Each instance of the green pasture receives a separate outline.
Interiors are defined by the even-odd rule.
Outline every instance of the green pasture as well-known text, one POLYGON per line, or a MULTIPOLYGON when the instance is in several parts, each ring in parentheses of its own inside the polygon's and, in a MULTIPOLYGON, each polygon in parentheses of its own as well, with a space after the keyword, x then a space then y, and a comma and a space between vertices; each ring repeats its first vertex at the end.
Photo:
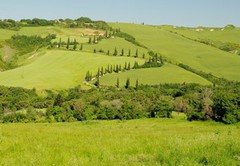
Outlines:
POLYGON ((72 51, 68 51, 54 50, 52 51, 47 51, 46 55, 42 55, 33 62, 25 66, 3 72, 0 73, 0 85, 19 87, 31 88, 42 89, 59 89, 72 87, 78 85, 84 86, 84 79, 86 74, 88 70, 94 74, 96 74, 99 67, 107 68, 108 64, 112 65, 121 64, 122 66, 126 63, 130 62, 133 67, 134 62, 137 61, 141 64, 145 61, 141 59, 132 58, 128 57, 116 57, 82 52, 72 51))
POLYGON ((121 87, 125 86, 127 78, 131 78, 130 79, 131 86, 135 87, 136 81, 137 79, 139 83, 139 84, 148 85, 156 85, 166 83, 197 83, 205 85, 207 85, 211 84, 210 82, 199 76, 194 74, 174 65, 173 65, 166 63, 165 65, 159 68, 153 68, 139 69, 123 72, 116 74, 110 74, 106 75, 100 79, 100 84, 102 85, 115 86, 117 82, 117 79, 119 79, 119 83, 120 87, 121 87))
POLYGON ((67 123, 60 123, 0 124, 0 165, 74 165, 117 165, 121 166, 130 165, 147 165, 151 166, 156 165, 183 165, 187 166, 198 165, 213 165, 217 166, 230 165, 239 165, 240 159, 240 143, 239 139, 240 135, 239 125, 231 125, 227 126, 223 124, 214 122, 188 122, 182 115, 174 114, 175 119, 144 119, 124 121, 117 120, 113 121, 91 121, 67 123))
POLYGON ((121 31, 128 33, 136 37, 136 40, 151 49, 162 54, 162 55, 170 60, 174 63, 182 63, 187 65, 197 70, 202 71, 213 74, 217 76, 232 80, 240 80, 240 75, 238 71, 240 71, 240 57, 233 54, 222 51, 216 48, 187 39, 176 34, 171 33, 165 30, 155 26, 150 26, 133 24, 117 23, 110 23, 110 25, 116 28, 121 28, 121 31))

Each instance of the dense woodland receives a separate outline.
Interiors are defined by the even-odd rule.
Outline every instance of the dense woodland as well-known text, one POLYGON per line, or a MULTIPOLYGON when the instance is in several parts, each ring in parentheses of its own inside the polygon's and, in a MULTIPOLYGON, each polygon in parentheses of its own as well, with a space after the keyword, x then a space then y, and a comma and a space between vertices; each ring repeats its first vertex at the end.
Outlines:
POLYGON ((137 81, 135 86, 130 86, 131 79, 127 79, 125 88, 109 87, 94 88, 87 91, 77 87, 67 90, 57 92, 49 91, 51 90, 46 91, 44 97, 37 95, 35 89, 31 90, 20 88, 14 88, 0 87, 0 118, 1 122, 62 122, 78 121, 102 119, 106 120, 119 119, 156 118, 171 118, 172 111, 183 112, 185 113, 189 121, 196 120, 212 120, 222 122, 228 124, 240 122, 240 85, 235 83, 224 87, 216 86, 203 86, 195 84, 168 84, 152 86, 140 85, 139 86, 137 81))

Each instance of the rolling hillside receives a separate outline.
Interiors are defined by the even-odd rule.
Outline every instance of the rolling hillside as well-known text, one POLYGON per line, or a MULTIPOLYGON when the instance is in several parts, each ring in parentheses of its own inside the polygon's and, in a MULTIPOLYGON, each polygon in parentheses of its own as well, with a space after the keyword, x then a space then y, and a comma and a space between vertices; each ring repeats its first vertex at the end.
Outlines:
POLYGON ((171 33, 165 30, 158 27, 152 26, 148 26, 132 24, 118 23, 111 23, 110 25, 116 28, 121 28, 121 30, 134 36, 138 41, 146 46, 150 49, 156 51, 160 53, 165 57, 172 61, 174 63, 182 63, 187 65, 197 70, 202 71, 213 74, 217 76, 232 80, 240 80, 240 74, 236 71, 240 71, 240 57, 220 50, 216 48, 187 39, 176 34, 171 33))
POLYGON ((11 70, 0 73, 0 84, 7 86, 18 86, 27 88, 46 89, 60 89, 72 87, 78 85, 84 86, 84 79, 86 74, 88 70, 95 75, 99 67, 107 67, 108 64, 119 64, 123 65, 127 62, 129 62, 133 65, 135 61, 138 61, 140 64, 144 62, 144 60, 140 59, 125 57, 117 57, 101 55, 90 53, 77 52, 69 51, 48 51, 46 54, 40 57, 32 63, 28 65, 24 66, 11 70))
POLYGON ((119 78, 119 83, 120 87, 124 87, 126 82, 127 78, 130 78, 131 86, 135 87, 135 83, 137 79, 139 82, 139 84, 150 85, 155 85, 165 83, 197 83, 205 85, 207 85, 211 84, 210 82, 197 75, 194 74, 174 65, 173 65, 166 63, 165 65, 159 68, 154 68, 140 69, 124 72, 117 74, 113 74, 107 75, 101 78, 100 80, 102 85, 115 86, 117 81, 117 78, 119 78))

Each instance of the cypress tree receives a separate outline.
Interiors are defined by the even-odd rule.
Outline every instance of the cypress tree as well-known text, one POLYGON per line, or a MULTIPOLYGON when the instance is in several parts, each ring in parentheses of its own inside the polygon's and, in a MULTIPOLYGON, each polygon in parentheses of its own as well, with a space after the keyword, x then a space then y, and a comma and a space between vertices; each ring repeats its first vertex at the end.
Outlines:
POLYGON ((108 73, 110 73, 110 66, 109 63, 107 69, 108 73))
POLYGON ((122 68, 120 63, 119 67, 119 71, 122 71, 122 68))
POLYGON ((95 48, 93 51, 95 54, 97 52, 95 48))
POLYGON ((135 84, 136 91, 138 89, 139 85, 138 78, 136 81, 136 86, 135 84))
POLYGON ((124 70, 127 70, 127 62, 125 62, 124 70))
POLYGON ((82 52, 83 48, 83 44, 81 44, 80 49, 82 52))
POLYGON ((133 67, 133 69, 137 69, 138 67, 138 62, 136 60, 133 67))
POLYGON ((70 42, 70 38, 68 37, 67 45, 66 48, 69 49, 70 42))
POLYGON ((108 55, 110 55, 110 51, 108 49, 107 54, 108 55))
POLYGON ((97 82, 96 80, 95 85, 98 89, 100 86, 100 82, 99 77, 97 77, 97 82))
POLYGON ((101 76, 100 75, 100 69, 98 67, 97 77, 101 76))
POLYGON ((112 55, 117 56, 118 52, 117 54, 117 49, 115 47, 114 54, 112 55))
POLYGON ((101 68, 101 76, 105 75, 104 74, 104 70, 102 66, 101 68))
POLYGON ((128 56, 131 56, 131 50, 129 48, 128 56))
POLYGON ((117 80, 116 87, 119 88, 119 78, 117 78, 117 80))
POLYGON ((127 78, 125 86, 125 87, 127 90, 130 86, 130 78, 127 78))
POLYGON ((90 75, 89 70, 86 74, 85 78, 85 82, 86 80, 88 82, 90 79, 90 75))
POLYGON ((75 40, 74 38, 74 43, 73 50, 76 50, 77 46, 76 38, 75 40))
POLYGON ((128 64, 128 70, 132 69, 131 68, 130 61, 128 64))
POLYGON ((137 48, 135 57, 138 57, 138 50, 137 48))
POLYGON ((122 49, 121 56, 124 56, 124 49, 122 49))
POLYGON ((60 38, 58 46, 58 48, 61 48, 61 42, 62 44, 61 39, 62 38, 60 38))
POLYGON ((120 66, 116 65, 116 73, 120 72, 119 71, 119 67, 120 66))
POLYGON ((90 36, 89 39, 88 44, 91 44, 92 42, 92 38, 90 36))
POLYGON ((164 61, 162 56, 160 56, 160 60, 161 64, 164 64, 164 61))
POLYGON ((106 31, 105 36, 107 39, 108 37, 108 31, 106 31))
POLYGON ((110 73, 114 72, 113 71, 113 68, 111 64, 110 73))
POLYGON ((94 36, 93 40, 93 44, 96 44, 96 37, 94 36))

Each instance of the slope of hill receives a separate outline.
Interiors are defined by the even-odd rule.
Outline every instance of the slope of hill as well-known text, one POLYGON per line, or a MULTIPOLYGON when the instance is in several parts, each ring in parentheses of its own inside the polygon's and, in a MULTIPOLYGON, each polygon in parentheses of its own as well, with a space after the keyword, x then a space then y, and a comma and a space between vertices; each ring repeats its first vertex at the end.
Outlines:
POLYGON ((216 76, 226 78, 232 80, 240 80, 240 75, 238 71, 240 71, 240 57, 220 50, 216 48, 187 39, 176 34, 171 33, 165 30, 158 27, 132 24, 118 23, 111 23, 110 25, 116 28, 121 28, 121 31, 128 33, 134 36, 138 41, 146 46, 150 49, 158 52, 162 54, 162 55, 175 63, 182 63, 187 65, 197 70, 202 71, 216 75, 216 76))
POLYGON ((122 51, 123 48, 124 50, 124 56, 127 56, 129 53, 129 49, 130 51, 132 56, 136 55, 136 50, 138 50, 139 57, 143 57, 142 56, 144 52, 146 58, 148 58, 148 50, 144 48, 137 46, 127 41, 122 38, 121 38, 115 37, 117 38, 105 39, 98 43, 100 44, 88 44, 84 45, 84 50, 90 51, 94 51, 92 50, 94 49, 98 50, 96 51, 103 50, 106 54, 109 49, 111 55, 112 53, 113 55, 115 48, 116 48, 118 52, 118 55, 120 55, 122 51))
POLYGON ((120 87, 126 86, 125 85, 127 78, 130 78, 131 86, 135 86, 135 83, 137 79, 139 83, 139 84, 150 85, 155 85, 165 83, 197 83, 205 85, 207 85, 211 84, 210 82, 206 80, 199 76, 185 70, 177 66, 166 63, 165 65, 159 68, 150 68, 133 70, 117 74, 113 74, 107 75, 101 78, 100 81, 102 85, 115 86, 118 78, 119 78, 119 83, 120 87))
POLYGON ((145 61, 141 59, 132 58, 128 57, 117 57, 101 55, 91 53, 68 51, 56 51, 52 50, 54 51, 49 51, 44 55, 40 57, 32 63, 28 65, 24 66, 11 70, 0 73, 0 84, 7 86, 18 86, 27 88, 46 89, 51 89, 49 88, 58 89, 67 88, 75 86, 80 85, 84 86, 84 82, 85 76, 88 70, 95 75, 99 67, 107 67, 108 64, 119 64, 123 65, 127 62, 129 62, 133 65, 136 60, 141 64, 145 61))

